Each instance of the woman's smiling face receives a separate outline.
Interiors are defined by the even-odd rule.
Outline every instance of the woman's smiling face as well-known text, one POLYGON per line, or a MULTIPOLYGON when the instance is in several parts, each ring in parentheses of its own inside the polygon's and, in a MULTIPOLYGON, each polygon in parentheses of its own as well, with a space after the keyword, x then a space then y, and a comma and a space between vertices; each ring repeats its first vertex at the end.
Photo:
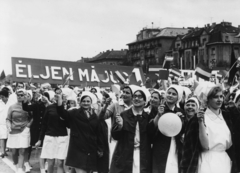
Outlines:
POLYGON ((89 109, 91 106, 92 101, 90 97, 88 96, 86 97, 82 100, 80 104, 81 104, 81 107, 85 109, 89 109))
POLYGON ((161 99, 162 98, 160 98, 158 93, 154 92, 153 94, 152 92, 150 103, 153 107, 158 107, 160 105, 161 99))
POLYGON ((169 89, 168 90, 166 94, 166 99, 167 103, 174 104, 176 104, 178 100, 178 94, 176 90, 171 88, 169 89))

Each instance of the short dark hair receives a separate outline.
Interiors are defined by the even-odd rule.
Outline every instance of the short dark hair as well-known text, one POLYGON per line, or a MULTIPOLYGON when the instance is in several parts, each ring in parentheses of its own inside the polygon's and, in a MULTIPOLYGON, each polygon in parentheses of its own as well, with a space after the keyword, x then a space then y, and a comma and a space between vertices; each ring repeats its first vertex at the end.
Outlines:
POLYGON ((10 92, 10 89, 7 87, 3 87, 2 90, 7 90, 5 91, 10 92))
POLYGON ((91 96, 85 95, 81 97, 80 102, 81 103, 85 98, 89 97, 92 103, 92 98, 90 97, 91 96))
POLYGON ((214 86, 209 92, 207 96, 207 100, 214 98, 218 92, 223 92, 223 91, 222 87, 218 85, 219 86, 214 86))
POLYGON ((61 88, 58 87, 54 89, 54 92, 58 91, 56 90, 61 90, 62 92, 61 88))
POLYGON ((8 98, 9 94, 7 90, 2 90, 0 91, 0 95, 1 95, 8 98))
POLYGON ((22 82, 17 82, 17 86, 20 84, 22 84, 24 87, 24 83, 22 82))
POLYGON ((131 93, 132 96, 133 94, 132 89, 127 85, 123 87, 122 90, 127 89, 129 89, 131 93))
POLYGON ((44 92, 43 94, 46 98, 47 96, 47 98, 50 102, 50 96, 48 92, 44 92))
POLYGON ((156 93, 161 101, 163 99, 162 95, 158 92, 157 91, 153 91, 151 94, 151 95, 155 93, 156 93))

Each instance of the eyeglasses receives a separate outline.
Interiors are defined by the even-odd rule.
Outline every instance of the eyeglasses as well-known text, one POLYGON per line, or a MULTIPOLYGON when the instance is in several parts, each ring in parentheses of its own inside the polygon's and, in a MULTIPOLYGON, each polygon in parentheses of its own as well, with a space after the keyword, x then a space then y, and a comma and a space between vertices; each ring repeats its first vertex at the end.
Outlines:
POLYGON ((142 99, 144 97, 141 95, 133 95, 133 96, 134 99, 139 98, 137 99, 142 99))
POLYGON ((124 91, 123 90, 123 94, 132 94, 130 92, 124 91))
POLYGON ((19 97, 23 97, 25 95, 21 94, 16 95, 19 97))

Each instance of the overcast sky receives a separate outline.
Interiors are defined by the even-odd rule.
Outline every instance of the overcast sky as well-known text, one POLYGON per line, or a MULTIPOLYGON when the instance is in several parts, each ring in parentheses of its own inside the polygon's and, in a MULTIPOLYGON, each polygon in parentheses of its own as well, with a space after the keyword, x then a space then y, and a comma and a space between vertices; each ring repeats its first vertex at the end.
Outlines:
POLYGON ((7 74, 11 74, 11 57, 21 57, 75 61, 83 57, 92 57, 103 51, 110 49, 118 50, 127 48, 126 44, 134 41, 138 32, 144 27, 152 27, 152 21, 154 27, 203 27, 205 24, 213 22, 220 23, 222 20, 231 22, 235 26, 240 25, 240 0, 0 0, 0 72, 4 69, 7 74))

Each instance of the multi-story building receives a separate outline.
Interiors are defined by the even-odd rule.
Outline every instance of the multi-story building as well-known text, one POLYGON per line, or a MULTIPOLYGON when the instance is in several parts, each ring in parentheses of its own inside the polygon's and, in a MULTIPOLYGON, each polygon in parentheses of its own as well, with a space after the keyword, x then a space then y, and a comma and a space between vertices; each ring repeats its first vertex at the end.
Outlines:
POLYGON ((127 50, 125 49, 119 50, 115 50, 111 49, 113 50, 108 50, 105 52, 101 52, 97 55, 92 58, 83 58, 82 56, 81 60, 78 60, 78 62, 91 63, 107 64, 110 65, 127 65, 127 50))
POLYGON ((208 24, 201 28, 194 28, 187 33, 186 35, 177 37, 171 49, 172 54, 174 57, 174 65, 181 69, 195 69, 196 66, 200 64, 204 66, 207 66, 212 69, 229 68, 233 62, 231 62, 231 54, 233 50, 234 52, 236 60, 240 54, 240 27, 235 27, 229 22, 222 22, 218 24, 214 23, 212 25, 208 24))
POLYGON ((148 29, 150 28, 144 28, 138 33, 136 37, 136 41, 127 44, 129 48, 128 59, 136 66, 141 66, 146 73, 147 70, 149 65, 154 65, 158 64, 162 65, 162 64, 164 60, 165 54, 170 48, 177 35, 185 35, 188 31, 190 29, 184 28, 172 28, 169 27, 160 29, 156 28, 148 29))

